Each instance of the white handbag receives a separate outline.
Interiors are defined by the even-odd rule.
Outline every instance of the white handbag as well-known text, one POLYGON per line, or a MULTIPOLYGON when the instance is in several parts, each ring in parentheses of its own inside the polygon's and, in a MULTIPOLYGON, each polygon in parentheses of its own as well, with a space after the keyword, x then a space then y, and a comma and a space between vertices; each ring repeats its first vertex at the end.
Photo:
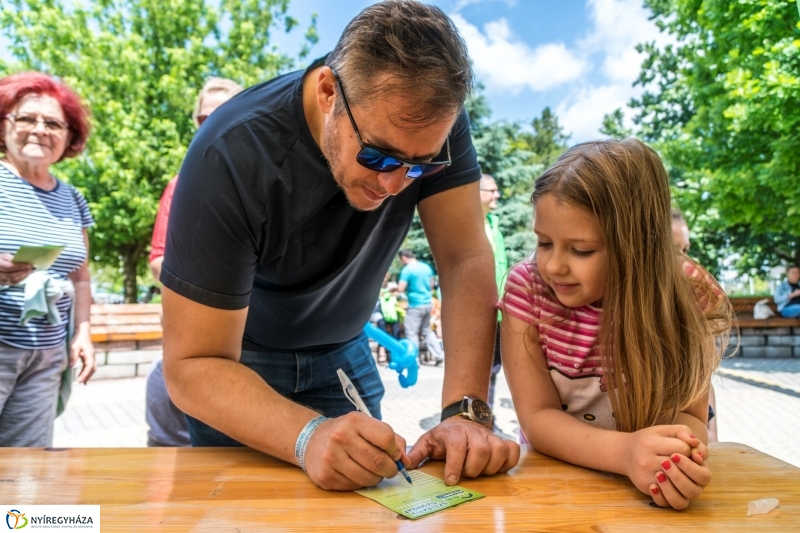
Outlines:
POLYGON ((768 306, 769 299, 764 299, 757 302, 754 306, 753 313, 753 317, 756 319, 766 319, 775 316, 775 312, 768 306))

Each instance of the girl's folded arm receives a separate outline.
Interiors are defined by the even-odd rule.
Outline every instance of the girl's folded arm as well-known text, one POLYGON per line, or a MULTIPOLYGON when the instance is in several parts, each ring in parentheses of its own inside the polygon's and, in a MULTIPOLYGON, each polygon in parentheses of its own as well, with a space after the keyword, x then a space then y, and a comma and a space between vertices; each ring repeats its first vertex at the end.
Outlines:
POLYGON ((681 424, 691 428, 692 434, 703 444, 696 446, 688 440, 687 443, 693 447, 690 452, 692 460, 699 464, 703 464, 705 460, 709 457, 707 424, 708 414, 708 394, 705 394, 686 409, 678 414, 674 424, 681 424))
POLYGON ((503 364, 516 412, 523 432, 530 443, 537 451, 570 463, 590 468, 627 475, 626 450, 630 434, 592 427, 576 419, 561 409, 561 401, 549 373, 544 355, 540 346, 537 328, 508 313, 504 313, 501 332, 501 341, 503 364))
POLYGON ((686 409, 678 414, 675 423, 687 425, 693 430, 693 434, 702 442, 707 445, 708 443, 707 423, 708 417, 708 393, 706 393, 686 409))

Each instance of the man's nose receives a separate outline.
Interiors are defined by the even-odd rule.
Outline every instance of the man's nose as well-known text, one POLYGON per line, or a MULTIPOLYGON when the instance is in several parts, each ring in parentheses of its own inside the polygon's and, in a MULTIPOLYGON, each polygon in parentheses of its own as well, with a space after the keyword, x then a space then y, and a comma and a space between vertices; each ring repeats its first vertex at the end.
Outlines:
POLYGON ((406 177, 407 167, 401 167, 401 168, 388 172, 378 173, 378 180, 380 184, 387 193, 391 195, 398 195, 412 180, 406 177))

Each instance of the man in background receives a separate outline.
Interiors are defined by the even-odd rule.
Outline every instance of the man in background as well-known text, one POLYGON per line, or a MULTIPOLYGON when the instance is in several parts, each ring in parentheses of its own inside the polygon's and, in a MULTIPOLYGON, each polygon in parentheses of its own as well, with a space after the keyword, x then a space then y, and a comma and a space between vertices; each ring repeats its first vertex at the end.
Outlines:
POLYGON ((404 249, 397 254, 404 265, 400 273, 398 288, 401 293, 406 291, 408 299, 408 307, 404 321, 405 336, 419 349, 420 344, 420 336, 424 337, 428 352, 432 357, 436 366, 441 365, 444 360, 444 355, 437 336, 431 328, 431 314, 433 307, 432 297, 433 279, 433 271, 429 265, 416 259, 412 250, 404 249))
POLYGON ((675 245, 681 253, 686 254, 690 248, 690 234, 688 226, 680 210, 676 208, 672 208, 672 229, 673 241, 675 245))
MULTIPOLYGON (((484 219, 484 226, 486 234, 492 248, 495 262, 495 272, 498 294, 502 296, 504 283, 508 268, 508 258, 504 242, 504 238, 499 226, 499 217, 491 212, 498 208, 497 200, 502 196, 493 177, 487 174, 482 174, 480 185, 480 195, 484 219)), ((494 410, 494 399, 497 376, 502 367, 500 344, 500 329, 501 313, 497 312, 497 319, 498 323, 487 403, 494 410)), ((501 431, 495 423, 493 431, 504 438, 510 438, 501 431)))
MULTIPOLYGON (((682 254, 687 255, 690 248, 690 232, 687 224, 680 210, 672 207, 672 229, 673 241, 676 247, 682 254)), ((709 442, 718 442, 716 414, 715 395, 714 390, 712 385, 709 392, 709 413, 707 426, 709 439, 709 442)))
MULTIPOLYGON (((184 414, 174 404, 168 395, 163 375, 163 359, 157 359, 148 374, 146 392, 146 419, 148 426, 148 446, 190 446, 190 439, 184 414)), ((242 86, 231 80, 212 76, 206 81, 197 98, 193 115, 194 124, 199 128, 211 113, 236 94, 242 91, 242 86)), ((159 280, 166 244, 169 212, 178 176, 175 176, 168 184, 160 201, 151 243, 149 266, 154 279, 159 280)))

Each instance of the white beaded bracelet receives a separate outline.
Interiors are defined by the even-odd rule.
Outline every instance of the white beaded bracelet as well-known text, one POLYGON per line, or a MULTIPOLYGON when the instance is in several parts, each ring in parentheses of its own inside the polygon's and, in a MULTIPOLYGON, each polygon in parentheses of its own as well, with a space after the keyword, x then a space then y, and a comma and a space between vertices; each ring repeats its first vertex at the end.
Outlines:
POLYGON ((307 445, 311 437, 321 423, 329 419, 323 416, 319 416, 309 421, 300 433, 297 439, 295 447, 295 456, 301 469, 306 473, 305 462, 305 453, 307 445))

